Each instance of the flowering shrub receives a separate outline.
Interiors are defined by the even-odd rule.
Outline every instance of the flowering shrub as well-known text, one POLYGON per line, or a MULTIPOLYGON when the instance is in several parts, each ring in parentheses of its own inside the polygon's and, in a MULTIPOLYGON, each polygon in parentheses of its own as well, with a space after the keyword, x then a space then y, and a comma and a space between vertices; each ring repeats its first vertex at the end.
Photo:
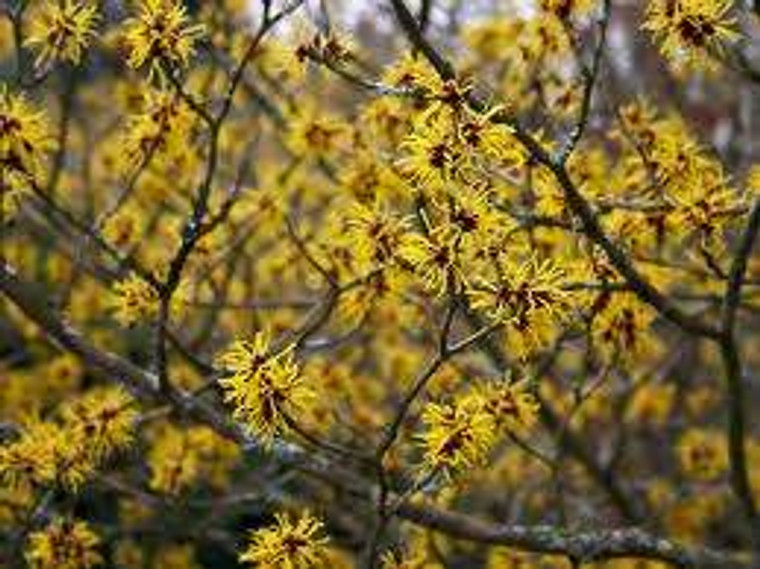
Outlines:
POLYGON ((760 224, 760 158, 758 154, 760 3, 698 0, 349 1, 257 0, 87 2, 71 0, 7 0, 0 10, 0 566, 67 569, 122 568, 565 568, 756 567, 760 556, 760 427, 755 420, 760 265, 753 251, 760 224))

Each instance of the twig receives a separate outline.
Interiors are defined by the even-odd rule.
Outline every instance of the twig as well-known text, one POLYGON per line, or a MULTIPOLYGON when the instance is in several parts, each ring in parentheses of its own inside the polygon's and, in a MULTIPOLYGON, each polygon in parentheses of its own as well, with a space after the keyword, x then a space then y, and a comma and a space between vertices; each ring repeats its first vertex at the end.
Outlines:
POLYGON ((745 432, 744 391, 742 377, 742 367, 735 333, 737 311, 741 301, 741 291, 748 263, 757 235, 760 230, 760 201, 756 201, 753 207, 731 267, 724 301, 721 328, 722 334, 719 342, 724 366, 729 409, 727 431, 731 486, 741 505, 745 515, 751 524, 751 532, 759 555, 760 553, 760 521, 755 500, 750 482, 745 445, 745 432))

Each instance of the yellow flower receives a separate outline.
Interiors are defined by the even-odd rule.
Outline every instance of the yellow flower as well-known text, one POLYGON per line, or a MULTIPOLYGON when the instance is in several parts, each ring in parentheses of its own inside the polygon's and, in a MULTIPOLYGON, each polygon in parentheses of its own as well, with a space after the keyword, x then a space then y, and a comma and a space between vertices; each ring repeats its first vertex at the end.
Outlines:
POLYGON ((535 64, 557 56, 564 56, 570 48, 571 43, 564 24, 559 18, 536 17, 529 20, 525 26, 521 29, 516 42, 522 62, 535 64))
POLYGON ((682 539, 694 542, 698 540, 704 540, 711 530, 713 521, 725 515, 729 509, 724 493, 710 492, 700 492, 687 495, 668 507, 663 518, 665 530, 672 534, 676 538, 682 539))
POLYGON ((723 246, 723 230, 744 211, 746 197, 733 188, 721 162, 709 152, 705 150, 680 116, 673 114, 662 118, 642 100, 621 109, 621 129, 611 134, 627 146, 626 155, 619 161, 620 191, 627 195, 627 201, 633 198, 647 207, 637 211, 615 211, 606 222, 613 233, 625 233, 620 236, 636 248, 660 246, 667 237, 691 241, 697 236, 700 240, 699 245, 716 256, 716 250, 723 246))
POLYGON ((195 482, 200 475, 201 463, 201 457, 190 441, 190 432, 168 426, 153 435, 150 449, 147 456, 151 471, 150 488, 157 491, 175 495, 195 482))
POLYGON ((382 569, 439 569, 439 565, 431 561, 428 552, 421 547, 402 552, 396 551, 389 551, 384 554, 382 558, 382 569))
POLYGON ((371 140, 373 144, 381 148, 388 147, 395 149, 402 141, 409 127, 410 112, 399 99, 380 97, 373 100, 363 107, 359 119, 363 127, 362 131, 371 140))
POLYGON ((417 125, 412 134, 406 137, 400 147, 405 151, 405 156, 399 163, 400 168, 415 188, 422 189, 439 190, 456 177, 462 167, 463 151, 443 120, 437 120, 429 123, 421 123, 417 125))
POLYGON ((527 159, 525 150, 512 135, 514 130, 507 125, 494 123, 492 119, 494 114, 501 110, 497 106, 485 113, 480 113, 473 111, 467 107, 464 114, 456 124, 456 130, 458 138, 463 146, 472 157, 480 157, 490 159, 509 168, 515 168, 523 166, 527 159))
POLYGON ((566 20, 574 16, 582 16, 594 9, 597 4, 597 0, 541 0, 540 4, 543 11, 552 14, 561 20, 566 20))
POLYGON ((698 172, 688 184, 679 184, 678 191, 673 193, 671 200, 674 207, 669 219, 672 226, 682 230, 699 231, 704 240, 713 237, 722 237, 720 230, 726 226, 727 222, 737 217, 742 212, 740 197, 727 183, 721 173, 711 172, 709 167, 698 172))
POLYGON ((678 440, 677 451, 680 464, 685 474, 699 481, 708 481, 713 480, 725 472, 728 466, 728 457, 725 442, 725 438, 720 432, 704 429, 694 428, 689 430, 678 440))
POLYGON ((261 45, 259 53, 255 60, 254 64, 279 83, 290 86, 294 86, 302 81, 305 77, 308 63, 305 59, 297 57, 296 50, 287 42, 272 36, 266 43, 261 45))
POLYGON ((512 249, 499 248, 497 240, 490 248, 484 262, 489 262, 492 275, 476 272, 469 287, 468 293, 473 308, 480 311, 493 323, 503 325, 506 335, 507 348, 521 358, 525 358, 550 344, 561 329, 561 324, 565 322, 571 310, 570 296, 566 289, 567 279, 565 271, 548 259, 540 260, 534 253, 526 260, 514 259, 515 253, 512 249))
POLYGON ((142 0, 140 4, 140 12, 138 16, 129 20, 126 25, 125 40, 128 51, 128 64, 134 68, 139 68, 148 63, 152 72, 161 69, 162 64, 167 63, 174 66, 187 67, 195 51, 194 43, 204 35, 204 26, 190 24, 184 3, 173 0, 142 0))
POLYGON ((298 156, 317 158, 331 157, 347 146, 349 140, 350 128, 345 122, 325 112, 307 108, 292 117, 286 141, 290 150, 298 156))
POLYGON ((525 27, 525 21, 518 18, 507 16, 494 15, 488 18, 479 19, 463 27, 462 39, 467 47, 476 54, 479 61, 496 61, 503 60, 508 53, 516 47, 518 38, 525 27))
POLYGON ((154 569, 200 569, 199 565, 196 561, 196 555, 194 545, 186 544, 171 544, 173 545, 163 546, 157 550, 153 558, 151 567, 154 569))
POLYGON ((11 19, 5 14, 0 15, 0 59, 6 59, 13 52, 14 46, 14 41, 13 25, 11 19))
POLYGON ((76 356, 69 354, 64 354, 50 361, 45 367, 45 381, 47 388, 54 391, 69 392, 78 386, 84 374, 83 366, 76 356))
POLYGON ((748 197, 755 198, 760 196, 760 165, 754 164, 750 169, 747 175, 745 183, 748 197))
POLYGON ((70 0, 63 0, 59 2, 47 2, 38 11, 34 12, 30 24, 30 29, 25 43, 29 46, 40 48, 36 63, 38 67, 54 60, 64 60, 75 64, 79 63, 83 52, 87 47, 95 33, 94 28, 98 18, 98 8, 96 3, 70 0))
POLYGON ((115 450, 125 447, 131 443, 138 412, 131 397, 120 387, 92 388, 82 396, 64 403, 60 414, 65 428, 76 438, 80 438, 83 450, 91 461, 98 462, 115 450))
POLYGON ((407 87, 425 91, 429 94, 438 89, 441 85, 441 80, 433 67, 427 62, 426 58, 422 57, 417 54, 406 53, 386 69, 383 75, 382 79, 385 84, 401 87, 407 87))
POLYGON ((286 425, 290 418, 302 415, 315 398, 315 393, 300 373, 294 360, 292 346, 274 354, 270 353, 269 339, 264 332, 258 332, 252 341, 239 340, 235 342, 222 354, 217 358, 217 365, 228 371, 231 375, 218 381, 225 390, 225 401, 234 404, 233 416, 242 422, 266 444, 271 443, 275 435, 286 425))
POLYGON ((121 569, 129 569, 135 567, 145 567, 145 556, 143 550, 135 541, 124 539, 115 544, 112 557, 114 567, 121 569))
POLYGON ((654 318, 654 313, 648 306, 643 304, 631 293, 617 293, 610 295, 602 295, 597 301, 594 308, 595 314, 592 321, 591 330, 594 344, 606 358, 624 362, 630 361, 634 357, 639 357, 648 353, 654 348, 653 343, 649 334, 650 325, 654 318))
POLYGON ((122 326, 131 326, 140 321, 146 321, 154 319, 158 315, 160 301, 159 294, 152 285, 137 275, 133 275, 115 284, 113 288, 115 295, 113 305, 115 309, 114 317, 122 326))
POLYGON ((662 426, 666 421, 673 407, 676 394, 676 384, 658 384, 646 383, 634 387, 635 390, 627 411, 626 418, 636 423, 650 424, 654 426, 662 426))
MULTIPOLYGON (((571 565, 562 558, 522 551, 504 546, 497 546, 489 549, 489 552, 487 560, 486 569, 529 569, 533 568, 548 569, 570 569, 571 565)), ((597 569, 615 569, 612 567, 608 567, 606 564, 602 567, 597 567, 597 569)), ((639 569, 650 569, 648 567, 639 569)))
POLYGON ((735 19, 729 15, 733 5, 733 0, 650 0, 647 10, 646 22, 643 27, 653 33, 655 40, 660 43, 660 50, 665 57, 675 63, 678 67, 700 69, 711 69, 711 56, 721 53, 723 42, 734 40, 739 36, 734 29, 735 19))
POLYGON ((424 462, 427 470, 432 471, 439 469, 448 475, 483 464, 500 435, 511 434, 524 434, 535 425, 540 405, 534 395, 528 391, 526 382, 509 383, 505 381, 483 383, 455 396, 453 400, 445 403, 429 403, 423 411, 422 420, 427 429, 421 436, 424 453, 424 462))
POLYGON ((26 186, 31 179, 34 183, 41 173, 43 157, 56 148, 56 143, 44 113, 35 109, 20 95, 13 95, 0 88, 0 177, 6 180, 12 188, 18 189, 26 186))
POLYGON ((85 522, 58 518, 44 529, 31 534, 25 553, 26 559, 32 569, 88 569, 97 565, 103 561, 97 550, 101 540, 88 526, 85 522))
POLYGON ((457 121, 469 110, 467 101, 473 87, 472 81, 466 80, 461 81, 453 79, 443 81, 437 80, 430 86, 431 90, 426 100, 427 105, 417 118, 418 124, 425 124, 435 121, 446 125, 453 131, 456 127, 457 121))
POLYGON ((31 482, 42 484, 49 483, 56 479, 57 470, 56 466, 59 429, 53 424, 34 418, 28 418, 22 426, 20 439, 0 447, 0 479, 6 484, 15 488, 31 482))
POLYGON ((400 256, 411 265, 426 287, 438 296, 443 296, 450 286, 456 286, 462 279, 458 258, 459 239, 453 233, 448 226, 441 226, 433 231, 428 235, 412 234, 408 235, 400 251, 400 256))
POLYGON ((370 274, 363 282, 340 296, 340 313, 349 322, 358 323, 374 312, 382 319, 395 317, 401 320, 405 316, 412 317, 406 307, 399 307, 399 300, 403 295, 407 280, 399 268, 385 268, 370 274))
POLYGON ((430 403, 426 405, 422 415, 422 420, 427 430, 420 436, 424 452, 424 461, 426 468, 431 471, 440 469, 448 475, 481 465, 485 462, 495 440, 494 431, 495 424, 492 414, 486 411, 484 399, 475 392, 449 403, 430 403))
POLYGON ((194 115, 175 93, 158 89, 145 89, 141 99, 141 111, 133 115, 128 119, 125 131, 122 136, 123 160, 128 171, 143 166, 148 157, 152 159, 151 164, 154 165, 159 159, 168 163, 174 159, 181 159, 190 145, 190 133, 194 123, 194 115))
POLYGON ((223 488, 228 480, 229 474, 240 456, 240 449, 232 442, 223 438, 211 429, 205 426, 178 428, 171 424, 166 424, 152 432, 150 437, 151 445, 147 455, 151 474, 149 485, 151 489, 171 495, 177 495, 202 479, 210 488, 223 488))
POLYGON ((525 381, 515 382, 500 381, 487 383, 476 391, 481 399, 486 412, 491 414, 497 428, 508 433, 521 434, 534 426, 537 420, 540 404, 534 395, 528 391, 528 386, 525 381))
POLYGON ((137 244, 142 237, 145 223, 144 218, 144 213, 139 208, 126 206, 122 208, 114 215, 109 218, 103 227, 103 237, 114 247, 120 250, 125 251, 137 244))
POLYGON ((370 204, 355 203, 348 207, 346 212, 341 216, 340 225, 334 228, 336 235, 331 241, 344 245, 354 252, 353 267, 358 274, 362 276, 373 270, 383 267, 394 261, 400 253, 407 228, 406 221, 395 212, 378 202, 370 204))
POLYGON ((60 484, 75 491, 110 454, 131 442, 133 426, 138 412, 132 406, 132 399, 120 388, 96 388, 63 404, 55 419, 43 421, 33 417, 25 420, 18 439, 0 448, 0 478, 13 487, 30 482, 41 484, 60 484))
POLYGON ((369 205, 380 200, 389 200, 401 196, 405 186, 400 177, 377 156, 369 151, 365 150, 359 152, 356 156, 346 167, 342 173, 340 181, 350 195, 363 204, 369 205))
POLYGON ((329 567, 327 546, 328 538, 322 535, 323 523, 306 512, 295 520, 283 514, 275 514, 275 524, 251 532, 250 543, 244 553, 239 556, 240 561, 262 569, 316 569, 329 567))
POLYGON ((568 294, 563 288, 565 281, 565 273, 548 260, 539 261, 534 255, 527 261, 520 263, 504 259, 496 281, 481 280, 473 284, 470 293, 473 308, 482 310, 491 321, 504 323, 519 331, 530 333, 536 319, 546 315, 558 318, 563 317, 568 308, 568 294))

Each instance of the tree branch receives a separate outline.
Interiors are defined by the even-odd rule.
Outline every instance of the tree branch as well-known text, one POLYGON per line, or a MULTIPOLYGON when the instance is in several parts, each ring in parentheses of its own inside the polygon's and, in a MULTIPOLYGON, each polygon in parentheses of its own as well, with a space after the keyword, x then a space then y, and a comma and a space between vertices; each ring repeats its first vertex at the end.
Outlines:
POLYGON ((405 504, 399 507, 398 516, 417 524, 446 534, 452 537, 482 543, 507 546, 526 551, 539 553, 561 555, 580 563, 620 558, 637 558, 663 561, 682 568, 717 569, 748 569, 751 564, 726 553, 697 548, 689 548, 675 542, 653 536, 636 528, 577 532, 569 532, 561 527, 545 525, 510 525, 490 524, 466 515, 434 508, 405 504))

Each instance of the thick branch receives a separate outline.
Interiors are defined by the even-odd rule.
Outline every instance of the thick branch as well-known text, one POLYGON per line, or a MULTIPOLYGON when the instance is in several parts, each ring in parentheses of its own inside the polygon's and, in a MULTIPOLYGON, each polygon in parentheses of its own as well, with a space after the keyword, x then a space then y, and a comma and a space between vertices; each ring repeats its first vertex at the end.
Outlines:
POLYGON ((138 397, 145 399, 154 399, 157 387, 156 379, 131 363, 107 352, 99 350, 85 340, 58 315, 50 308, 48 292, 39 285, 22 281, 10 266, 0 260, 0 291, 30 319, 38 325, 43 332, 63 349, 76 355, 92 367, 96 368, 117 380, 138 397))
POLYGON ((531 526, 490 524, 466 515, 424 506, 407 505, 399 507, 399 516, 414 523, 439 531, 453 537, 481 543, 507 546, 531 552, 561 555, 581 563, 618 558, 638 558, 664 561, 681 568, 749 569, 750 564, 725 553, 705 549, 689 548, 674 542, 656 537, 637 529, 604 530, 574 533, 556 526, 540 525, 531 526))

